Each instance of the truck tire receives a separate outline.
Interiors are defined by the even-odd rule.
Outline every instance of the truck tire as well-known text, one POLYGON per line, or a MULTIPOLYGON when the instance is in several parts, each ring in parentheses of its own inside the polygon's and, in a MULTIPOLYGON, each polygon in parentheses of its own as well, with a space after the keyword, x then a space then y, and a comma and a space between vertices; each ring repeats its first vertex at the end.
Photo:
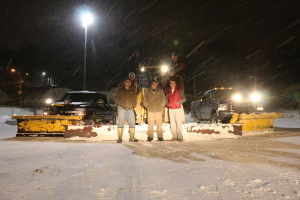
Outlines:
POLYGON ((93 119, 85 119, 84 122, 85 125, 92 125, 96 124, 93 119))
POLYGON ((115 111, 113 114, 112 124, 115 125, 117 125, 118 121, 117 113, 115 111))
POLYGON ((117 117, 115 116, 113 116, 112 123, 112 125, 117 125, 117 117))
POLYGON ((211 116, 211 120, 210 120, 212 124, 218 123, 218 118, 216 114, 217 113, 213 113, 211 116))
POLYGON ((195 112, 194 111, 193 118, 193 119, 195 123, 199 123, 200 121, 197 116, 195 112))

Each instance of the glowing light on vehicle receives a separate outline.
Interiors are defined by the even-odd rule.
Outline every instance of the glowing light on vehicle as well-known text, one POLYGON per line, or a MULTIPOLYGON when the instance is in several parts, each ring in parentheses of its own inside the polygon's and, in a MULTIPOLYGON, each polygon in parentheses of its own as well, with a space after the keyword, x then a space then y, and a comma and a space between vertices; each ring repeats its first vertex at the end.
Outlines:
POLYGON ((261 104, 257 104, 257 111, 263 111, 264 110, 262 105, 261 104))
POLYGON ((81 18, 82 26, 86 27, 91 24, 93 23, 94 19, 94 18, 91 13, 86 13, 82 14, 81 18))
POLYGON ((225 111, 227 110, 227 104, 219 104, 218 106, 218 110, 225 111))
POLYGON ((46 99, 45 103, 47 104, 51 104, 53 101, 53 99, 52 99, 48 98, 50 99, 46 99))
POLYGON ((253 102, 257 102, 260 101, 261 97, 258 93, 252 93, 250 96, 250 100, 253 102))
POLYGON ((169 68, 168 70, 168 66, 164 65, 161 67, 161 71, 164 73, 168 72, 169 68))
POLYGON ((234 95, 233 95, 232 99, 235 101, 239 102, 240 100, 241 102, 242 96, 240 94, 236 94, 234 95))
POLYGON ((146 71, 145 70, 144 66, 143 68, 142 66, 140 70, 142 71, 140 72, 142 72, 146 71))

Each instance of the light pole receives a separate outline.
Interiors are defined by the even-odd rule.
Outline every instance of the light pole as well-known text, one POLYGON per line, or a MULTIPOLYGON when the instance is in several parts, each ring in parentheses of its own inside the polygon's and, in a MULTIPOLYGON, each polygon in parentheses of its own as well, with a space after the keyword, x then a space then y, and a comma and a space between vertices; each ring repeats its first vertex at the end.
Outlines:
POLYGON ((82 24, 85 29, 85 35, 84 52, 84 75, 83 86, 83 90, 86 90, 86 63, 87 57, 86 53, 87 49, 87 29, 88 25, 90 25, 93 21, 94 20, 93 17, 90 13, 86 13, 82 14, 81 18, 82 24))

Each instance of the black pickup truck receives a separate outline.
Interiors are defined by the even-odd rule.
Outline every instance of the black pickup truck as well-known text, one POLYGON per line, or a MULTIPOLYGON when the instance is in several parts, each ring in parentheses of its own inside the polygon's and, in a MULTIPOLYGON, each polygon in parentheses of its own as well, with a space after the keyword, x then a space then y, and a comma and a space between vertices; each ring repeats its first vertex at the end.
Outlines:
POLYGON ((259 101, 258 94, 254 93, 250 95, 243 95, 235 90, 231 88, 217 88, 211 89, 206 91, 200 100, 194 101, 191 102, 191 116, 195 122, 199 122, 202 120, 207 120, 212 122, 210 123, 215 123, 220 122, 225 123, 229 123, 231 118, 234 113, 242 113, 263 112, 263 107, 259 101), (243 96, 247 96, 247 98, 243 98, 243 96))
POLYGON ((44 111, 44 115, 74 115, 83 116, 83 121, 84 119, 85 124, 116 124, 116 112, 113 108, 109 103, 106 95, 100 92, 92 91, 72 91, 65 94, 62 99, 58 100, 50 105, 47 110, 44 111))

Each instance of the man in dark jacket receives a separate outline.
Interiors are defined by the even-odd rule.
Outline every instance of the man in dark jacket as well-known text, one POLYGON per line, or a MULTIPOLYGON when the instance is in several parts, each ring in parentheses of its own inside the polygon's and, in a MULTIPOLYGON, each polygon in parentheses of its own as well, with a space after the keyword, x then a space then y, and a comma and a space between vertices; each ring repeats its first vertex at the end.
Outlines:
POLYGON ((118 141, 116 142, 121 143, 122 141, 122 135, 123 133, 125 120, 127 120, 129 125, 129 131, 130 137, 129 141, 132 142, 138 142, 138 141, 135 137, 135 116, 133 108, 136 106, 137 100, 136 91, 130 87, 131 85, 131 81, 129 78, 124 81, 124 85, 118 88, 115 94, 114 99, 115 102, 118 106, 118 122, 117 126, 118 134, 118 141))
POLYGON ((163 139, 162 118, 162 110, 165 106, 166 102, 166 99, 164 93, 162 89, 158 87, 158 82, 157 80, 153 80, 150 87, 145 92, 143 100, 143 104, 146 109, 147 109, 148 129, 148 137, 147 141, 152 141, 153 139, 153 129, 155 124, 156 124, 157 130, 157 135, 158 141, 164 141, 163 139))
POLYGON ((182 128, 182 117, 183 115, 181 107, 182 105, 186 100, 186 98, 184 94, 184 91, 179 89, 176 85, 176 84, 175 80, 170 80, 170 89, 166 95, 167 97, 167 104, 169 108, 169 114, 171 130, 173 136, 171 140, 172 141, 177 141, 181 142, 183 141, 182 128))
POLYGON ((179 61, 178 56, 178 55, 175 51, 173 54, 172 52, 171 64, 170 62, 170 67, 174 69, 175 74, 180 76, 180 77, 184 78, 184 73, 185 67, 183 63, 184 62, 179 61))
POLYGON ((128 60, 128 72, 132 72, 137 73, 139 72, 140 65, 142 60, 142 57, 140 51, 136 50, 135 50, 133 54, 128 60))

